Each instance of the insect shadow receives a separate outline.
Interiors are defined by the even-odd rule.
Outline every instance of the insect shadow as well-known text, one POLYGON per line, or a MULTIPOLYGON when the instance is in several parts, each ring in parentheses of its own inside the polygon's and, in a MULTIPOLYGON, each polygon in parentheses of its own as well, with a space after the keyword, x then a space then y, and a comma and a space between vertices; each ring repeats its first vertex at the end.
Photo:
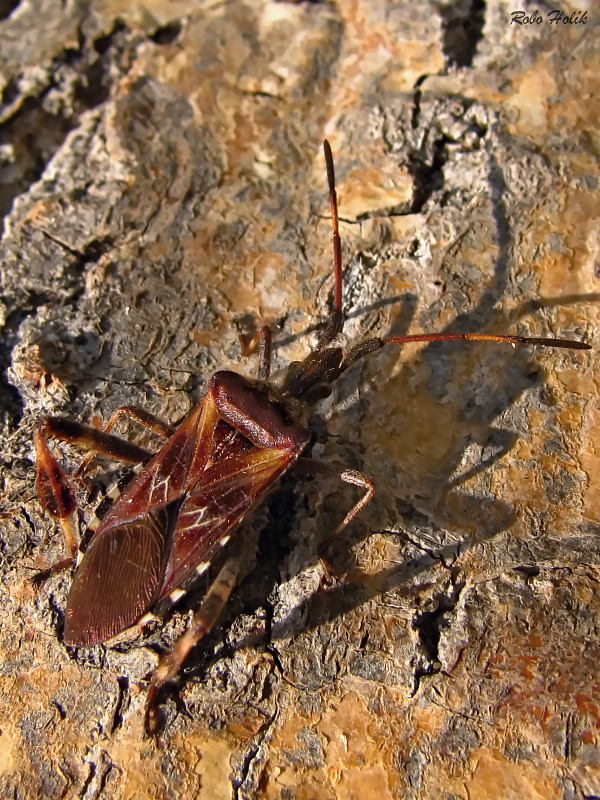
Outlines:
MULTIPOLYGON (((411 555, 376 574, 363 574, 348 562, 351 547, 375 532, 382 511, 377 499, 335 544, 339 551, 334 561, 343 565, 344 574, 324 585, 305 601, 306 609, 295 608, 269 626, 268 641, 297 635, 325 624, 380 595, 412 582, 440 562, 448 568, 468 549, 488 541, 511 527, 517 518, 517 509, 501 499, 477 496, 458 490, 463 483, 489 469, 512 449, 519 437, 515 431, 494 424, 524 393, 544 385, 544 370, 540 364, 532 365, 529 351, 519 348, 513 350, 481 347, 477 354, 484 368, 463 387, 453 420, 453 445, 442 464, 437 463, 433 474, 412 475, 411 486, 420 503, 406 502, 402 497, 402 486, 397 486, 397 525, 386 533, 412 543, 411 555), (460 465, 470 444, 478 446, 483 454, 478 463, 461 471, 460 465), (490 375, 488 385, 481 386, 482 375, 490 375), (453 503, 447 503, 450 492, 453 503)), ((507 287, 513 238, 503 198, 503 176, 494 159, 490 159, 492 198, 499 242, 498 254, 491 279, 480 295, 480 302, 468 312, 457 315, 444 332, 509 328, 520 318, 541 308, 598 301, 600 294, 576 294, 553 299, 528 301, 508 315, 496 308, 507 287)), ((294 512, 281 514, 282 509, 294 509, 296 478, 292 473, 269 504, 270 516, 259 539, 260 563, 242 583, 231 614, 239 613, 240 607, 268 607, 281 575, 276 566, 289 554, 291 545, 282 544, 281 533, 293 526, 294 512), (264 557, 276 551, 276 556, 265 565, 264 557)), ((424 382, 433 402, 444 403, 447 399, 447 385, 456 385, 456 370, 464 361, 470 344, 435 342, 427 345, 416 357, 430 375, 424 382)), ((403 307, 386 339, 405 336, 415 311, 415 295, 390 297, 365 309, 354 310, 349 316, 358 316, 384 306, 401 303, 403 307)), ((393 378, 397 409, 403 408, 411 361, 393 378)), ((400 355, 390 348, 378 354, 378 375, 390 374, 400 355)), ((341 430, 355 430, 357 421, 351 408, 338 416, 337 427, 341 430)), ((251 634, 238 640, 238 646, 266 645, 264 634, 251 634)), ((368 410, 378 390, 361 389, 361 406, 368 410)), ((342 397, 353 379, 346 375, 339 380, 342 397)), ((408 431, 421 424, 407 415, 402 423, 408 431)), ((325 531, 335 520, 334 514, 325 515, 322 526, 325 531)), ((203 667, 189 662, 189 676, 194 676, 203 667)), ((315 565, 310 559, 295 565, 299 571, 315 565)), ((340 515, 339 487, 336 491, 335 512, 340 515)), ((281 337, 278 341, 282 346, 296 337, 281 337)), ((366 451, 364 461, 368 470, 369 455, 366 451)), ((314 332, 315 325, 303 333, 314 332)))
MULTIPOLYGON (((397 487, 397 524, 391 535, 421 543, 422 553, 375 575, 365 576, 365 582, 358 581, 358 573, 348 561, 351 547, 372 534, 380 522, 382 510, 375 495, 374 501, 343 535, 335 537, 336 552, 327 554, 333 568, 343 570, 338 579, 333 575, 332 586, 320 588, 317 596, 309 600, 316 613, 296 614, 272 627, 271 638, 295 635, 333 619, 371 598, 415 578, 437 562, 448 563, 455 561, 460 553, 495 536, 508 528, 515 520, 516 510, 500 499, 484 499, 461 492, 460 501, 450 509, 444 504, 446 496, 474 474, 490 467, 513 447, 518 437, 514 432, 493 427, 493 420, 514 403, 522 393, 542 383, 542 370, 528 371, 526 360, 520 360, 505 373, 503 383, 494 387, 502 393, 504 401, 501 407, 496 401, 485 409, 478 407, 483 419, 477 418, 478 438, 486 437, 488 454, 484 461, 461 475, 455 473, 466 448, 473 439, 473 423, 458 409, 455 421, 455 437, 457 445, 444 464, 438 464, 433 475, 412 476, 413 491, 422 498, 418 506, 404 500, 401 485, 397 487), (442 543, 448 539, 447 529, 469 531, 467 536, 453 538, 450 543, 442 543)), ((281 577, 277 568, 293 546, 285 537, 298 515, 296 490, 299 479, 293 472, 275 492, 269 506, 269 515, 259 539, 262 555, 271 557, 253 570, 239 590, 251 592, 254 604, 265 605, 281 577), (272 580, 263 580, 269 573, 272 580)), ((334 488, 333 480, 329 488, 336 494, 332 510, 320 516, 319 523, 324 541, 346 504, 351 505, 350 495, 334 488)), ((351 430, 356 421, 351 407, 337 416, 337 428, 351 430)), ((431 356, 432 363, 439 363, 439 351, 445 349, 447 360, 460 359, 460 353, 451 353, 453 345, 430 345, 435 352, 431 356)), ((402 387, 405 370, 401 370, 394 380, 398 387, 396 404, 401 407, 403 399, 402 387)), ((361 404, 368 409, 371 399, 371 391, 361 392, 361 404)), ((462 402, 465 407, 474 402, 475 392, 466 392, 462 402)), ((299 571, 314 566, 314 558, 296 564, 299 571)), ((368 471, 369 451, 364 453, 364 462, 368 471)), ((389 365, 380 367, 378 372, 385 375, 389 365)), ((414 424, 408 416, 404 423, 407 428, 414 424)), ((417 358, 428 360, 428 353, 421 353, 417 358)), ((382 354, 384 362, 395 358, 382 354)), ((448 364, 447 371, 451 379, 452 366, 448 364)), ((302 476, 303 485, 312 478, 302 476)), ((397 335, 398 327, 394 326, 393 332, 397 335)))
MULTIPOLYGON (((400 474, 395 493, 388 480, 386 492, 396 513, 393 527, 382 532, 407 544, 407 557, 376 573, 363 573, 353 555, 353 548, 380 530, 382 516, 391 516, 376 498, 341 536, 334 537, 335 550, 328 549, 327 560, 332 570, 316 591, 301 601, 301 606, 277 611, 277 619, 270 619, 268 626, 236 638, 235 648, 256 647, 277 650, 277 640, 297 636, 326 624, 380 596, 416 582, 440 563, 447 570, 459 565, 460 555, 508 530, 516 520, 517 510, 500 498, 475 496, 459 488, 473 476, 490 468, 511 450, 519 438, 517 432, 494 424, 525 393, 544 385, 544 367, 531 363, 531 353, 521 348, 491 350, 482 345, 476 357, 485 367, 462 388, 452 421, 452 447, 434 472, 411 476, 411 494, 419 498, 418 503, 404 499, 400 474), (460 465, 470 444, 480 448, 484 456, 476 465, 461 470, 460 465), (482 386, 482 376, 489 375, 488 384, 482 386)), ((282 575, 282 566, 290 556, 297 574, 314 567, 320 548, 306 549, 304 561, 294 551, 308 521, 307 512, 300 507, 310 477, 302 476, 298 495, 298 478, 292 471, 274 492, 260 526, 258 563, 240 585, 222 620, 226 628, 242 612, 251 616, 258 607, 273 615, 273 604, 282 575)), ((396 409, 403 408, 415 360, 426 366, 424 383, 433 403, 446 401, 446 386, 455 386, 467 353, 474 354, 469 344, 436 342, 426 346, 392 378, 396 409)), ((446 331, 492 328, 501 329, 515 322, 515 314, 508 316, 484 303, 455 319, 446 331)), ((192 655, 185 668, 186 678, 197 680, 216 659, 233 652, 231 644, 216 645, 214 638, 192 655)), ((334 498, 331 509, 312 519, 324 542, 346 507, 351 505, 351 490, 344 492, 333 482, 328 486, 334 498)), ((336 417, 336 427, 341 431, 357 429, 356 403, 369 410, 376 401, 378 388, 362 389, 359 397, 336 417)), ((405 295, 388 338, 403 336, 409 328, 417 305, 415 295, 405 295)), ((391 374, 400 354, 391 348, 378 353, 373 371, 379 375, 391 374)), ((370 459, 367 448, 357 464, 354 442, 348 441, 345 454, 353 468, 369 470, 370 459)), ((341 379, 339 393, 343 398, 362 376, 349 374, 341 379)), ((402 426, 410 431, 421 423, 406 414, 402 426)), ((519 310, 523 315, 535 309, 536 303, 526 303, 519 310)), ((311 427, 324 431, 326 427, 313 419, 311 427)), ((440 592, 440 604, 447 602, 445 590, 440 592)), ((414 624, 418 626, 421 612, 415 610, 414 624)), ((564 300, 546 301, 546 305, 561 305, 564 300)), ((590 297, 567 298, 575 303, 590 297)), ((374 484, 385 478, 381 469, 374 484)), ((322 484, 320 479, 315 490, 318 494, 322 484)))

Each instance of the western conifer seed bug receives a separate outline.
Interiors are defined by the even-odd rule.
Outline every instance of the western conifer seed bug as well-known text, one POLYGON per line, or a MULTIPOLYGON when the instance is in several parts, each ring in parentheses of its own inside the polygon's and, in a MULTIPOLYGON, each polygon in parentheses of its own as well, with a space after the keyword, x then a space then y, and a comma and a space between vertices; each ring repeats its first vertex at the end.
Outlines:
POLYGON ((159 692, 165 683, 174 681, 189 652, 215 624, 236 583, 246 557, 245 540, 239 524, 265 498, 280 477, 300 461, 303 468, 336 473, 342 481, 358 486, 363 494, 331 534, 338 535, 368 504, 376 491, 369 477, 353 470, 339 471, 309 459, 311 437, 306 425, 306 408, 330 394, 333 382, 355 362, 386 346, 406 343, 459 340, 502 342, 589 350, 589 345, 579 341, 487 333, 433 333, 369 339, 352 346, 346 354, 335 342, 345 323, 342 302, 342 259, 333 160, 329 142, 323 142, 333 231, 334 294, 329 316, 321 327, 315 349, 302 361, 291 362, 279 386, 269 383, 271 360, 271 331, 264 326, 258 334, 259 366, 256 381, 228 371, 219 371, 209 380, 204 397, 175 430, 145 411, 132 407, 121 407, 102 429, 56 416, 40 420, 34 437, 37 454, 37 489, 42 506, 63 525, 71 556, 57 566, 77 565, 65 610, 64 643, 81 648, 111 639, 127 629, 143 625, 165 606, 177 602, 193 579, 207 570, 218 552, 234 536, 239 544, 225 562, 194 615, 191 624, 153 674, 148 695, 146 725, 149 733, 157 733, 159 692), (112 504, 100 520, 97 515, 89 524, 89 546, 80 553, 73 521, 76 503, 72 485, 49 446, 49 440, 60 440, 136 466, 132 480, 114 496, 112 504), (110 432, 117 418, 124 414, 165 439, 164 444, 155 454, 110 432))

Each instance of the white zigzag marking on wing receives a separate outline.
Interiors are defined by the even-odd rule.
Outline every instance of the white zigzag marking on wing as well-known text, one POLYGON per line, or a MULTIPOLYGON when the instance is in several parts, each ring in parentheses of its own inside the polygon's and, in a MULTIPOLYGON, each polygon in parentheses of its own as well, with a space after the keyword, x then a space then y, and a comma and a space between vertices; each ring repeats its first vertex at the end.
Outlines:
POLYGON ((168 474, 163 477, 163 479, 157 483, 153 483, 150 498, 150 502, 153 503, 160 504, 161 502, 165 502, 168 495, 168 488, 170 480, 170 475, 168 474), (162 495, 161 499, 158 499, 157 496, 162 490, 162 495))
POLYGON ((178 523, 178 530, 182 531, 189 530, 199 527, 207 527, 213 524, 215 518, 213 517, 206 519, 204 517, 207 511, 207 507, 200 507, 184 514, 180 515, 178 523), (181 521, 189 519, 189 521, 185 525, 181 525, 181 521))

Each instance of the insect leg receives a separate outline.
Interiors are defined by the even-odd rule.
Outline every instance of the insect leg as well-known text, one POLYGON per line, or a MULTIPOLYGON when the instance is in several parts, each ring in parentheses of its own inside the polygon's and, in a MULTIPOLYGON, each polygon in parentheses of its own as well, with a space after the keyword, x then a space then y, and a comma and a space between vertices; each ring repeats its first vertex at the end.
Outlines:
POLYGON ((169 438, 173 433, 173 428, 157 417, 149 412, 136 406, 122 406, 117 409, 106 424, 101 429, 108 434, 114 427, 119 418, 126 417, 136 422, 160 436, 164 438, 169 438))
POLYGON ((269 326, 262 326, 259 332, 259 356, 258 379, 263 381, 267 381, 270 375, 272 355, 272 332, 269 326))
POLYGON ((47 417, 42 419, 37 428, 35 436, 37 441, 41 439, 48 440, 52 439, 80 446, 87 450, 91 449, 100 454, 128 463, 138 463, 146 459, 152 452, 113 434, 107 433, 90 425, 59 417, 47 417))
POLYGON ((146 720, 146 731, 153 736, 158 732, 160 725, 158 702, 161 688, 167 683, 174 681, 189 653, 214 626, 218 620, 237 582, 242 569, 248 559, 247 544, 227 560, 210 587, 199 608, 194 615, 190 625, 175 644, 172 651, 163 658, 152 677, 147 699, 146 720))
MULTIPOLYGON (((122 406, 117 409, 106 423, 102 425, 101 422, 97 427, 104 433, 110 433, 120 418, 125 417, 141 425, 156 434, 166 439, 170 438, 174 431, 170 426, 149 412, 135 406, 122 406)), ((76 472, 78 476, 83 474, 98 452, 91 448, 89 453, 83 459, 76 472)))
POLYGON ((242 355, 246 357, 255 353, 257 349, 259 354, 258 379, 262 381, 267 381, 270 375, 272 354, 272 332, 270 327, 265 325, 261 327, 253 337, 249 341, 244 337, 240 336, 240 343, 242 347, 242 355))
POLYGON ((53 439, 79 445, 119 460, 131 463, 139 463, 152 454, 147 450, 111 434, 100 431, 94 427, 62 418, 46 417, 39 424, 34 435, 37 467, 36 482, 38 494, 42 505, 49 514, 60 521, 73 560, 77 553, 77 536, 73 519, 77 505, 73 488, 62 467, 48 445, 49 440, 53 439))
POLYGON ((78 539, 73 521, 73 517, 77 504, 74 492, 62 468, 48 446, 48 439, 44 429, 41 424, 35 431, 34 440, 36 452, 36 484, 38 496, 44 509, 52 516, 59 519, 73 562, 76 556, 78 547, 78 539))
POLYGON ((328 540, 332 539, 344 530, 350 522, 358 516, 371 501, 375 493, 375 485, 371 478, 355 470, 339 470, 329 464, 311 459, 300 457, 294 467, 313 474, 318 472, 336 476, 342 481, 364 489, 364 494, 347 513, 340 524, 331 533, 328 540))

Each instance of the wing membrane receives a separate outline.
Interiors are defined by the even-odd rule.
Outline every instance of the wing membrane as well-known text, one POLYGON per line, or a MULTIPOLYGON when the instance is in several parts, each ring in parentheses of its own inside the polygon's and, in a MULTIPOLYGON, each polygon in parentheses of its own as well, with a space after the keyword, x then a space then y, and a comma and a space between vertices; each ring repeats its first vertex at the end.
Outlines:
POLYGON ((93 540, 75 576, 68 599, 64 636, 66 644, 84 646, 108 639, 134 624, 156 601, 163 583, 172 539, 173 519, 176 515, 176 510, 163 509, 143 516, 139 520, 114 527, 103 536, 93 540))

